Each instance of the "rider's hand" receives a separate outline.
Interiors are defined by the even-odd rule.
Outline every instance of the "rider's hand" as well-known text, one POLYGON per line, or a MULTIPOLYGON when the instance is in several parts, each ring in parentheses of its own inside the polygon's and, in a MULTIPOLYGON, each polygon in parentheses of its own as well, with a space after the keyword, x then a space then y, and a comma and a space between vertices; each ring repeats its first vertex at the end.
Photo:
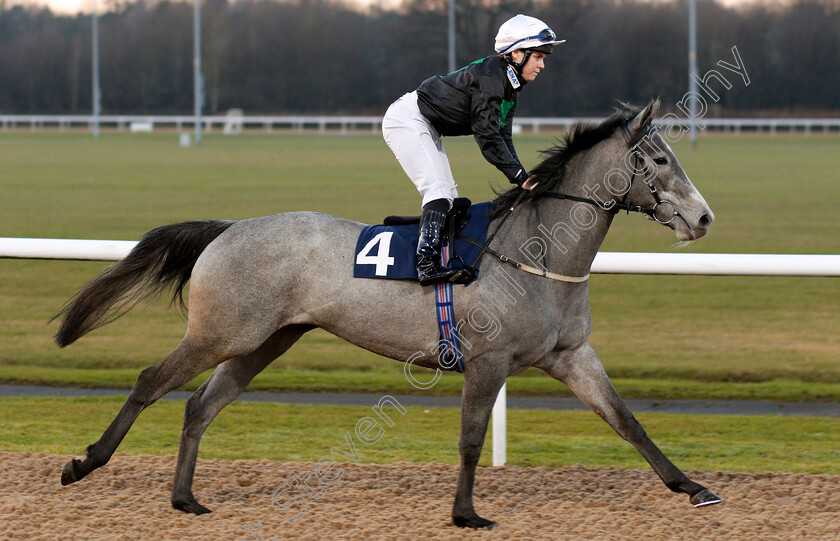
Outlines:
POLYGON ((538 184, 533 175, 529 176, 527 180, 523 183, 522 182, 521 188, 527 191, 530 191, 534 189, 538 184))

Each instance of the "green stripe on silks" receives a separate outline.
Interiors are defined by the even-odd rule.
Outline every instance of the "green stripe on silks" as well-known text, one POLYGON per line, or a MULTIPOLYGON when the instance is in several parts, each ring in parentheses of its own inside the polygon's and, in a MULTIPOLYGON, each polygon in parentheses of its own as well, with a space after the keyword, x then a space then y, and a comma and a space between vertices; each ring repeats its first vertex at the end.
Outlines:
MULTIPOLYGON (((454 71, 447 74, 446 73, 447 76, 464 70, 468 68, 469 66, 483 63, 486 59, 487 58, 482 58, 472 62, 468 65, 454 71)), ((442 78, 446 75, 438 75, 439 78, 442 78)))
POLYGON ((514 101, 503 100, 501 105, 500 114, 500 127, 503 128, 507 125, 508 121, 508 115, 510 111, 513 107, 515 103, 514 101))

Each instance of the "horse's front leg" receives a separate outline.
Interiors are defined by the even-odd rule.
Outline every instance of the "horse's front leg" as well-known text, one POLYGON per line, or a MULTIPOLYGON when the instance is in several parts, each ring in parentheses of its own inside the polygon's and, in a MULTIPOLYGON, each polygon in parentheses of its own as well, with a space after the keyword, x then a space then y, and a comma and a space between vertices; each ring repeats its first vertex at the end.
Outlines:
POLYGON ((585 345, 575 350, 562 352, 553 363, 541 368, 553 377, 567 384, 576 395, 591 409, 603 419, 624 439, 631 443, 653 468, 670 490, 689 494, 691 503, 697 507, 719 503, 721 499, 703 486, 692 481, 666 457, 650 438, 616 391, 609 379, 596 353, 589 345, 585 345))
POLYGON ((460 468, 456 494, 452 512, 453 521, 456 526, 475 528, 492 528, 498 524, 478 516, 473 507, 473 489, 476 469, 484 442, 488 424, 496 398, 506 378, 506 371, 493 370, 487 361, 475 358, 466 366, 462 398, 461 427, 459 444, 460 460, 460 468))

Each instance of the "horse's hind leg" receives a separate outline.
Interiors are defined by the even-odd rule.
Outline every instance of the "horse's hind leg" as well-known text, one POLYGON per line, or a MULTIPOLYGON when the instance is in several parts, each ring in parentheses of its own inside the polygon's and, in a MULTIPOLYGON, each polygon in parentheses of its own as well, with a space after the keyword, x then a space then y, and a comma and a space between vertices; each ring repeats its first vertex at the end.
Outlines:
POLYGON ((652 441, 613 387, 595 351, 587 344, 578 349, 570 352, 563 352, 551 367, 542 367, 548 374, 567 384, 582 401, 609 424, 621 437, 631 443, 653 468, 670 490, 688 494, 693 505, 700 506, 718 503, 722 500, 704 487, 692 481, 666 457, 652 441))
POLYGON ((211 512, 196 501, 192 492, 193 479, 200 440, 205 430, 222 409, 237 398, 258 373, 289 348, 306 332, 313 328, 309 326, 296 325, 283 328, 270 337, 263 345, 251 354, 229 360, 221 364, 212 375, 187 401, 171 500, 173 508, 198 515, 211 512))
POLYGON ((199 341, 191 338, 189 332, 176 349, 161 362, 142 371, 120 411, 98 441, 87 448, 84 460, 73 459, 65 465, 61 477, 61 485, 68 485, 82 479, 94 470, 106 464, 140 413, 168 392, 190 381, 203 371, 222 362, 227 356, 214 348, 208 347, 199 341))

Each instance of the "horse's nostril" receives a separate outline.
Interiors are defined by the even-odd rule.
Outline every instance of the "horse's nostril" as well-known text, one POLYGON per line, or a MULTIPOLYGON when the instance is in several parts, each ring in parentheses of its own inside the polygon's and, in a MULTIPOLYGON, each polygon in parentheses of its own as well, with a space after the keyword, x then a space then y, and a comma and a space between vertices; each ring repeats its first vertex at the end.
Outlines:
POLYGON ((712 221, 712 220, 708 214, 705 214, 700 217, 699 222, 699 226, 704 229, 709 228, 707 227, 711 225, 712 221))

